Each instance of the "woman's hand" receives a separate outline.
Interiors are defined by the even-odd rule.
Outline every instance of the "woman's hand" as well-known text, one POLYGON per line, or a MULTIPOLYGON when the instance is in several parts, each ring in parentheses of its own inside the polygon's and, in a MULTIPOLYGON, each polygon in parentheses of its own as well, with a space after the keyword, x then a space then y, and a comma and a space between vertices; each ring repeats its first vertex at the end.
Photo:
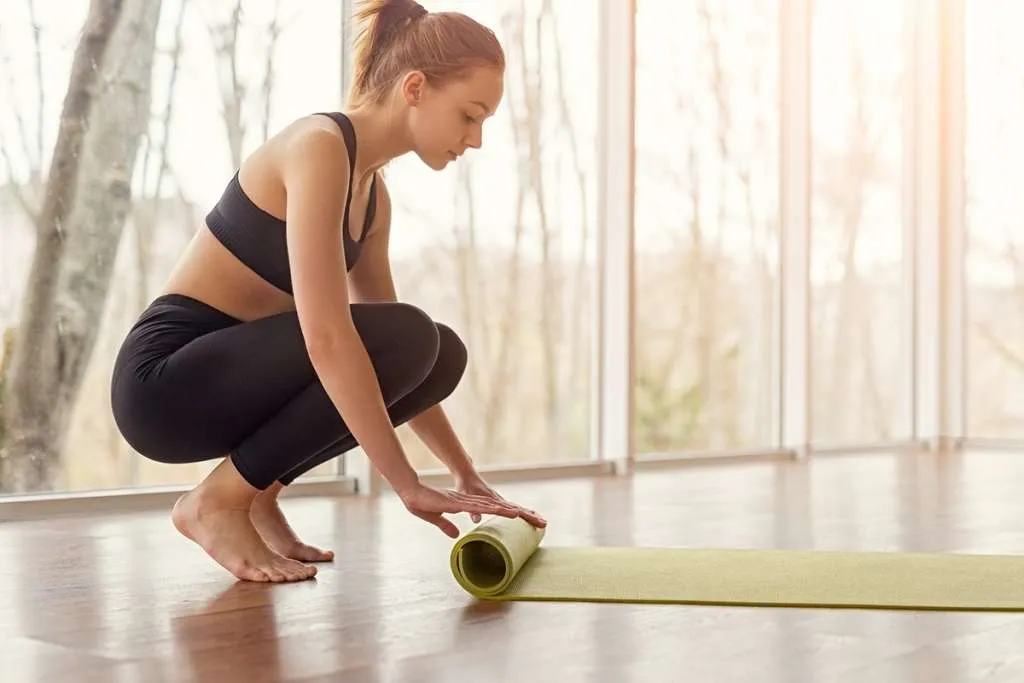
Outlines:
MULTIPOLYGON (((547 522, 535 512, 509 502, 488 485, 479 474, 474 472, 470 474, 456 477, 456 488, 460 493, 480 497, 503 504, 512 506, 516 511, 516 516, 521 517, 536 528, 546 528, 547 522)), ((471 518, 474 523, 478 523, 481 519, 481 513, 471 512, 471 518)))
POLYGON ((435 525, 451 538, 459 537, 459 529, 442 514, 465 512, 470 513, 477 522, 483 513, 512 518, 522 516, 523 511, 516 506, 498 498, 450 490, 439 490, 421 484, 417 484, 397 492, 406 508, 413 514, 430 523, 435 525))

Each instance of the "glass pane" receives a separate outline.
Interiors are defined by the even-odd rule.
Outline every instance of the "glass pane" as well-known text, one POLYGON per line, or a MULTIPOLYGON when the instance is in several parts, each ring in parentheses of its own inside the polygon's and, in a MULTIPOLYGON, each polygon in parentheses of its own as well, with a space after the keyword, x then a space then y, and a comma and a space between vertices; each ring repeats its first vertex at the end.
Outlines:
MULTIPOLYGON (((597 8, 582 12, 576 3, 450 0, 430 3, 430 11, 461 10, 494 29, 504 45, 508 63, 502 107, 484 126, 484 145, 438 174, 411 155, 394 161, 386 172, 393 205, 393 270, 401 299, 419 306, 458 333, 469 348, 469 367, 458 389, 442 404, 475 463, 510 465, 580 460, 590 457, 591 338, 594 267, 597 8)), ((405 425, 399 430, 416 467, 441 467, 405 425)))
MULTIPOLYGON (((112 253, 91 255, 97 267, 112 265, 112 276, 93 293, 103 305, 82 323, 86 338, 95 333, 95 345, 74 343, 69 354, 85 353, 83 376, 60 381, 36 415, 50 409, 66 386, 71 397, 67 418, 41 422, 58 430, 54 438, 39 432, 33 462, 19 462, 18 471, 36 471, 31 490, 63 491, 196 482, 214 463, 172 466, 156 464, 136 455, 120 436, 112 420, 109 396, 111 368, 121 341, 143 307, 157 293, 208 210, 223 191, 240 159, 290 120, 315 111, 338 108, 341 98, 341 3, 336 0, 308 0, 299 7, 273 0, 244 0, 236 20, 234 0, 201 3, 164 0, 159 18, 151 74, 152 99, 147 134, 139 142, 132 181, 133 193, 120 240, 114 239, 112 253)), ((0 294, 0 329, 15 330, 23 317, 35 240, 29 215, 39 210, 58 132, 73 59, 89 3, 35 3, 35 17, 28 15, 29 2, 5 6, 0 55, 0 101, 10 104, 0 114, 0 294), (38 23, 40 44, 33 43, 32 22, 38 23)), ((119 197, 114 193, 92 197, 104 214, 113 212, 119 197)), ((16 489, 8 467, 0 492, 16 489)), ((0 355, 0 373, 10 366, 10 352, 0 355)), ((334 462, 309 474, 334 472, 334 462)), ((123 102, 105 105, 106 111, 127 106, 123 102)), ((93 122, 106 114, 93 113, 93 122)))
POLYGON ((639 452, 772 448, 773 375, 777 353, 773 332, 777 309, 778 247, 779 4, 777 0, 712 2, 703 0, 669 3, 640 0, 637 14, 636 213, 636 432, 639 452))
POLYGON ((877 442, 909 437, 900 421, 905 394, 905 336, 902 172, 903 154, 904 21, 903 4, 880 0, 853 3, 842 0, 815 1, 812 34, 812 233, 811 256, 812 300, 812 440, 816 446, 877 442))
POLYGON ((966 156, 967 288, 967 436, 1002 439, 1024 439, 1024 317, 1024 234, 1021 230, 1021 191, 1024 186, 1024 126, 1024 51, 1020 49, 1019 28, 1024 20, 1024 6, 1012 0, 991 0, 980 5, 966 2, 966 156))

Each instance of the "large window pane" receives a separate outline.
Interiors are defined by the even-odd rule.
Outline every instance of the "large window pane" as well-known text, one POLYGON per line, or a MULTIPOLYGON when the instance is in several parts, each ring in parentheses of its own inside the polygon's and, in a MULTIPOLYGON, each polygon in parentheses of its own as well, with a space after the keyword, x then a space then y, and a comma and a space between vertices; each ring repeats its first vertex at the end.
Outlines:
MULTIPOLYGON (((440 174, 429 169, 413 155, 396 161, 385 172, 394 207, 392 249, 398 294, 454 329, 466 342, 470 358, 466 377, 444 405, 473 459, 480 465, 509 465, 586 459, 590 454, 592 298, 594 267, 597 10, 572 3, 450 0, 430 4, 431 11, 461 10, 493 28, 502 40, 508 61, 505 98, 497 114, 485 124, 483 150, 472 151, 440 174)), ((407 425, 399 430, 415 465, 426 469, 440 466, 418 442, 407 425)))
POLYGON ((1024 233, 1021 229, 1024 212, 1020 199, 1024 181, 1024 55, 1018 33, 1024 17, 1024 6, 1013 0, 993 0, 983 3, 966 3, 966 119, 967 323, 967 435, 973 437, 1024 440, 1024 233))
POLYGON ((639 452, 700 451, 772 447, 773 375, 778 350, 774 345, 778 251, 779 2, 775 0, 717 2, 701 0, 671 3, 640 0, 637 15, 636 232, 637 319, 636 324, 636 432, 639 452))
MULTIPOLYGON (((341 101, 341 3, 336 0, 311 0, 295 6, 273 0, 219 0, 210 3, 163 0, 149 74, 152 97, 147 135, 140 140, 132 182, 134 192, 115 255, 95 259, 96 268, 113 261, 113 277, 98 292, 104 305, 83 329, 96 329, 97 336, 66 420, 59 423, 66 446, 53 454, 40 449, 38 457, 53 464, 33 488, 37 490, 73 490, 196 482, 213 464, 170 466, 155 464, 133 453, 117 432, 110 413, 109 382, 114 357, 126 331, 159 288, 242 158, 291 119, 316 111, 337 109, 341 101)), ((19 327, 35 242, 30 216, 38 211, 58 130, 73 57, 89 3, 33 3, 5 5, 0 46, 0 101, 5 102, 0 118, 0 329, 13 330, 19 327), (33 23, 38 24, 39 46, 33 41, 33 23)), ((113 208, 117 195, 79 198, 113 208)), ((104 112, 125 108, 124 102, 106 102, 104 112)), ((115 73, 127 73, 130 63, 109 65, 115 73)), ((335 471, 333 462, 311 474, 335 471)), ((3 481, 0 492, 12 490, 12 481, 3 481)), ((0 368, 10 360, 9 354, 0 357, 0 368)), ((94 122, 109 114, 96 112, 94 122)), ((59 403, 55 388, 52 404, 59 403)))
POLYGON ((812 234, 811 255, 812 303, 812 442, 819 446, 872 443, 909 436, 899 421, 903 402, 909 400, 902 377, 905 366, 904 256, 902 227, 903 91, 906 71, 904 53, 904 3, 878 0, 854 3, 843 0, 820 0, 814 3, 812 38, 812 234))

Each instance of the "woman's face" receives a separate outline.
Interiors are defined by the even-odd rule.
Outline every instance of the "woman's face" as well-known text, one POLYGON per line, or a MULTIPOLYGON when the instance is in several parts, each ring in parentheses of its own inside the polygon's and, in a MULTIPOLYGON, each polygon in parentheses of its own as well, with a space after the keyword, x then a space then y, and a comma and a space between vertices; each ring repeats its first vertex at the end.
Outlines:
POLYGON ((504 82, 502 70, 477 66, 460 79, 451 81, 439 87, 432 87, 420 73, 415 72, 406 76, 403 82, 403 96, 410 107, 409 122, 414 150, 424 163, 434 170, 441 170, 464 153, 467 148, 479 149, 482 145, 482 129, 484 121, 494 114, 503 96, 504 82))

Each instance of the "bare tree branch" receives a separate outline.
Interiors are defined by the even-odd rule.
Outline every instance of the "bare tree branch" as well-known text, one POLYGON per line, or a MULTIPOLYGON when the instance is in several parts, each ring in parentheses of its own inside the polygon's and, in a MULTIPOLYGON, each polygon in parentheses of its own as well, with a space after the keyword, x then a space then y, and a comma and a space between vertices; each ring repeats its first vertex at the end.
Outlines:
MULTIPOLYGON (((0 138, 0 156, 3 160, 5 172, 8 178, 8 187, 14 198, 27 217, 35 224, 39 218, 38 201, 26 193, 26 188, 35 192, 39 185, 40 168, 43 153, 33 154, 29 144, 29 137, 23 114, 19 107, 12 107, 11 112, 14 117, 16 132, 28 170, 28 178, 23 181, 19 180, 10 149, 4 139, 0 138)), ((3 48, 2 25, 0 25, 0 65, 6 77, 8 92, 13 94, 17 89, 10 57, 3 48)), ((33 19, 34 11, 30 0, 29 6, 30 24, 35 31, 37 28, 33 19)), ((40 92, 44 89, 43 81, 39 81, 37 85, 40 92)), ((41 109, 38 114, 38 118, 42 119, 43 113, 41 109)), ((42 121, 40 120, 40 132, 42 129, 42 121)))
MULTIPOLYGON (((12 113, 16 126, 17 139, 21 146, 21 151, 31 174, 37 165, 41 163, 41 158, 36 158, 32 151, 29 139, 30 139, 23 113, 18 107, 14 107, 12 113)), ((14 93, 17 89, 15 78, 10 56, 4 51, 0 51, 3 59, 2 65, 6 74, 9 93, 14 93)), ((39 112, 38 116, 42 117, 43 113, 39 112)), ((39 87, 44 87, 41 81, 39 87)), ((1 47, 4 41, 0 41, 1 47)))
MULTIPOLYGON (((542 156, 541 130, 544 118, 544 79, 545 69, 544 28, 548 13, 540 11, 534 21, 534 48, 531 53, 536 55, 536 64, 530 69, 525 58, 521 60, 521 74, 525 88, 528 173, 525 179, 536 203, 540 233, 542 268, 542 295, 546 300, 540 308, 543 367, 545 444, 553 443, 558 429, 560 406, 558 398, 558 357, 556 341, 559 332, 558 324, 562 317, 558 314, 561 295, 560 279, 556 272, 558 265, 553 256, 557 236, 550 225, 542 156)), ((525 3, 520 2, 521 12, 526 13, 525 3)))
POLYGON ((874 436, 883 440, 889 439, 891 435, 890 416, 894 413, 887 408, 881 390, 881 384, 874 352, 873 323, 872 316, 864 316, 861 328, 860 342, 862 349, 861 357, 865 366, 862 375, 868 397, 868 407, 872 415, 875 428, 874 436))
POLYGON ((585 323, 589 311, 588 300, 587 254, 591 232, 586 167, 581 158, 575 127, 572 118, 565 86, 566 80, 563 61, 563 42, 560 38, 558 23, 552 0, 545 0, 541 10, 548 18, 553 36, 553 59, 558 98, 559 127, 568 139, 570 156, 575 173, 581 213, 579 242, 571 285, 571 309, 573 317, 569 332, 569 343, 565 349, 570 356, 568 380, 566 384, 571 392, 581 385, 581 376, 589 374, 590 366, 584 360, 586 356, 578 352, 582 347, 582 337, 589 331, 585 323))
POLYGON ((149 303, 149 276, 152 258, 152 245, 155 227, 159 218, 164 182, 169 170, 168 154, 171 126, 175 109, 175 92, 180 70, 180 64, 184 46, 183 27, 189 0, 181 0, 175 26, 174 41, 170 54, 171 65, 164 98, 166 103, 160 121, 162 135, 159 151, 154 151, 152 123, 149 127, 151 133, 146 136, 146 146, 141 165, 143 177, 142 182, 143 200, 135 212, 135 246, 137 285, 134 305, 139 312, 149 303), (151 192, 147 186, 147 178, 152 154, 158 155, 159 161, 155 179, 151 192))
POLYGON ((270 127, 272 94, 274 85, 274 60, 277 43, 283 31, 283 27, 280 21, 280 0, 275 0, 272 19, 268 29, 268 45, 264 65, 264 76, 261 89, 261 95, 263 100, 262 125, 262 139, 267 140, 270 136, 270 127))
POLYGON ((978 323, 976 327, 980 337, 986 341, 995 352, 1017 370, 1024 370, 1024 356, 1016 352, 1004 343, 987 324, 982 323, 978 323))
MULTIPOLYGON (((702 406, 705 422, 712 431, 720 425, 717 416, 722 407, 714 400, 713 389, 718 383, 715 370, 712 366, 715 356, 715 346, 718 341, 718 322, 716 297, 719 289, 718 265, 721 260, 721 240, 725 229, 726 217, 727 180, 725 170, 719 170, 720 189, 716 207, 717 225, 713 233, 710 257, 702 256, 696 265, 699 276, 698 286, 694 288, 699 300, 699 318, 697 346, 698 362, 698 383, 701 397, 707 402, 702 406)), ((716 105, 717 119, 714 124, 718 155, 724 167, 732 152, 728 140, 732 133, 732 117, 727 95, 727 84, 722 61, 720 40, 714 28, 713 18, 705 0, 697 2, 698 17, 703 25, 707 51, 711 60, 710 86, 716 105)), ((699 184, 700 171, 694 166, 691 170, 692 183, 699 184)), ((698 247, 702 252, 703 246, 698 243, 698 247)), ((695 224, 702 225, 698 219, 695 224)))
MULTIPOLYGON (((45 95, 46 91, 43 67, 43 56, 41 37, 41 27, 37 19, 34 0, 27 0, 30 21, 32 27, 35 73, 37 89, 36 152, 35 158, 40 174, 44 156, 45 95)), ((32 177, 33 186, 40 182, 41 177, 32 177)))
POLYGON ((32 204, 26 195, 21 184, 18 182, 10 155, 6 146, 0 141, 0 155, 3 159, 5 172, 8 178, 7 188, 23 211, 31 220, 35 224, 38 220, 39 216, 37 208, 32 204))
MULTIPOLYGON (((486 340, 480 348, 489 349, 486 341, 488 325, 479 323, 479 311, 487 309, 487 292, 482 290, 487 278, 479 278, 476 257, 476 216, 472 180, 472 175, 465 163, 457 167, 458 181, 462 188, 460 195, 466 198, 466 222, 464 230, 460 228, 461 223, 457 216, 453 224, 456 277, 465 342, 469 348, 477 348, 476 342, 478 326, 483 328, 481 336, 486 340)), ((473 404, 480 405, 484 398, 481 376, 479 372, 469 372, 469 378, 473 404)), ((475 420, 472 424, 479 430, 480 426, 475 420)))
MULTIPOLYGON (((867 102, 864 97, 856 97, 848 135, 849 145, 840 158, 838 169, 823 190, 823 199, 830 202, 837 213, 844 243, 841 254, 842 278, 838 288, 839 303, 832 333, 832 354, 828 366, 829 374, 824 374, 824 366, 819 372, 821 391, 828 391, 827 398, 815 405, 840 405, 850 393, 854 363, 844 359, 844 351, 850 343, 849 328, 865 324, 865 313, 859 301, 862 284, 856 258, 861 233, 865 193, 879 166, 877 148, 878 134, 872 134, 867 102)), ((851 414, 845 411, 820 412, 820 421, 816 429, 830 439, 842 438, 851 414)), ((867 75, 861 54, 855 50, 851 67, 851 86, 856 94, 867 93, 867 75)), ((873 346, 863 349, 863 353, 873 353, 873 346)))
POLYGON ((208 27, 213 42, 220 75, 219 82, 222 106, 222 118, 228 138, 229 151, 232 167, 237 168, 241 165, 246 126, 242 113, 247 90, 244 83, 240 80, 238 70, 238 44, 241 25, 243 17, 242 0, 236 0, 227 23, 221 24, 214 24, 208 27))
MULTIPOLYGON (((483 431, 482 448, 486 453, 494 450, 503 414, 502 398, 507 396, 508 386, 509 364, 512 348, 518 344, 517 324, 519 313, 521 264, 521 256, 524 234, 524 219, 527 189, 519 182, 517 192, 512 251, 508 261, 507 289, 504 293, 504 304, 499 315, 500 324, 497 339, 497 351, 489 366, 491 376, 485 401, 481 410, 483 431)), ((515 53, 522 59, 525 40, 525 8, 521 3, 519 12, 507 15, 503 24, 508 44, 521 46, 515 53)), ((515 149, 520 149, 523 122, 519 113, 515 96, 510 96, 508 100, 515 149)), ((525 174, 523 157, 519 154, 519 177, 525 174)), ((483 330, 490 330, 489 318, 484 321, 483 330)), ((490 342, 485 339, 485 348, 490 348, 490 342)), ((525 79, 522 86, 527 87, 525 79)))

